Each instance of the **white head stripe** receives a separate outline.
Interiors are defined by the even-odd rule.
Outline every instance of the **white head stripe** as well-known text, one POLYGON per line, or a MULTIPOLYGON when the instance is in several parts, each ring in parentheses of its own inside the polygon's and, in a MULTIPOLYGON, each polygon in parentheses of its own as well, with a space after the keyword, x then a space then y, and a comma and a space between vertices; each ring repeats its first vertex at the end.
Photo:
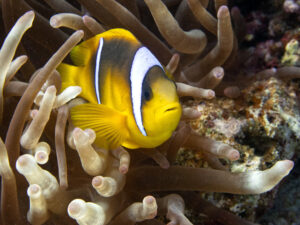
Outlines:
POLYGON ((163 69, 162 65, 160 63, 152 53, 145 47, 140 47, 137 51, 134 57, 132 64, 130 75, 131 89, 131 93, 133 112, 135 119, 137 125, 139 129, 144 136, 147 136, 146 132, 143 126, 142 117, 141 107, 142 99, 142 87, 143 81, 148 71, 154 66, 158 66, 162 68, 163 69))
POLYGON ((101 104, 100 97, 99 80, 99 71, 101 55, 102 50, 103 46, 103 38, 100 38, 99 42, 99 46, 97 51, 96 60, 95 74, 94 75, 95 90, 98 103, 99 104, 101 104))

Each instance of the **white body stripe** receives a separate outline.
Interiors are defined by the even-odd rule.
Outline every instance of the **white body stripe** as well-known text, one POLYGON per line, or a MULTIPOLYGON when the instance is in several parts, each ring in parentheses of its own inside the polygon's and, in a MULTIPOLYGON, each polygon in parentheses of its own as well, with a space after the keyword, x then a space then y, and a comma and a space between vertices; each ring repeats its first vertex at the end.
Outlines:
POLYGON ((99 80, 99 71, 101 56, 103 45, 103 38, 100 38, 99 42, 99 46, 97 51, 95 67, 94 81, 95 85, 95 90, 98 103, 99 104, 101 104, 100 97, 99 80))
POLYGON ((163 69, 162 65, 160 63, 152 53, 145 47, 140 47, 135 54, 132 64, 130 75, 131 89, 131 93, 133 112, 134 117, 137 125, 139 129, 144 136, 147 136, 146 132, 143 125, 142 118, 141 106, 142 100, 142 87, 143 81, 148 71, 154 66, 158 66, 162 68, 163 69))

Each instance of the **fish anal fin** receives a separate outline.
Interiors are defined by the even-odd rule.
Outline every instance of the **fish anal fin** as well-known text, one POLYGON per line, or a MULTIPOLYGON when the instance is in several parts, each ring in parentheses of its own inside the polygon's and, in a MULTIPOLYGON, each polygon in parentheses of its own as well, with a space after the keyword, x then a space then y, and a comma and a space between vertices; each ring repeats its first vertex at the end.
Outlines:
POLYGON ((88 128, 93 129, 96 133, 96 139, 95 144, 99 147, 104 147, 112 149, 119 147, 128 137, 128 132, 126 120, 126 116, 119 112, 106 106, 101 104, 96 104, 88 103, 75 106, 71 109, 71 118, 74 126, 84 129, 88 128))

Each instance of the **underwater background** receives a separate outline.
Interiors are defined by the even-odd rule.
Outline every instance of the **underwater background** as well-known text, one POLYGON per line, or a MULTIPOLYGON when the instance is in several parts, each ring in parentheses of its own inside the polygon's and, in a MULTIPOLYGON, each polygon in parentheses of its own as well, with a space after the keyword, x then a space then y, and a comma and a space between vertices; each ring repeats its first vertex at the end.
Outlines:
MULTIPOLYGON (((1 144, 1 164, 9 167, 1 166, 1 224, 27 224, 29 219, 34 224, 80 224, 80 219, 67 215, 67 207, 71 200, 79 197, 87 202, 103 202, 116 210, 100 210, 105 221, 98 224, 165 224, 171 220, 175 224, 237 224, 290 225, 300 224, 300 185, 299 148, 300 126, 299 102, 300 54, 300 2, 296 0, 268 0, 264 1, 220 0, 211 1, 182 0, 146 1, 107 0, 74 1, 1 0, 0 40, 2 46, 9 31, 24 13, 33 10, 35 15, 32 26, 24 35, 14 56, 27 55, 17 61, 13 72, 0 66, 2 77, 1 115, 2 121, 0 133, 5 146, 1 144), (70 62, 67 49, 63 54, 55 53, 76 30, 84 29, 84 41, 98 32, 117 27, 128 29, 172 72, 176 82, 190 85, 187 89, 178 92, 184 112, 178 128, 170 140, 156 149, 125 150, 109 153, 96 148, 92 150, 105 159, 100 170, 89 172, 90 161, 80 154, 75 139, 70 141, 67 102, 76 97, 78 90, 70 90, 70 96, 63 96, 61 102, 53 104, 31 131, 30 129, 48 87, 51 83, 59 90, 61 80, 51 73, 61 61, 70 62), (22 163, 35 162, 31 157, 19 159, 19 155, 35 155, 39 146, 46 149, 40 159, 49 157, 48 162, 39 164, 44 171, 49 171, 53 177, 43 172, 39 179, 49 181, 55 177, 59 182, 53 180, 56 192, 50 192, 51 197, 38 204, 42 212, 31 212, 35 217, 28 219, 29 204, 33 205, 27 191, 29 179, 25 176, 40 167, 30 167, 26 172, 16 169, 16 162, 22 163), (232 191, 227 191, 226 174, 268 170, 278 162, 286 159, 294 161, 294 167, 288 176, 283 175, 261 192, 270 191, 260 194, 240 188, 241 184, 235 179, 237 188, 232 191), (100 188, 101 198, 92 187, 93 176, 100 175, 115 179, 116 186, 112 194, 108 194, 100 188), (162 17, 154 10, 162 1, 184 31, 196 29, 202 33, 184 35, 178 30, 168 30, 172 23, 165 11, 162 17), (34 104, 20 100, 39 72, 39 68, 44 68, 48 84, 43 81, 38 89, 31 91, 34 104), (131 204, 140 203, 144 200, 149 203, 147 213, 137 214, 133 220, 125 212, 131 204), (207 177, 217 181, 210 186, 195 188, 192 184, 195 177, 201 174, 205 177, 207 171, 207 177), (203 5, 207 14, 203 23, 197 18, 197 2, 203 5), (166 204, 169 194, 177 204, 173 212, 166 204), (57 56, 53 70, 45 70, 48 60, 57 56), (52 17, 60 13, 72 13, 80 16, 76 17, 52 17), (164 209, 156 215, 152 199, 157 199, 158 208, 164 209), (223 179, 208 170, 225 171, 223 179), (194 173, 182 168, 205 168, 194 173), (22 133, 26 135, 26 130, 30 130, 26 140, 20 143, 22 133), (164 167, 177 167, 169 173, 164 174, 164 167), (57 149, 65 149, 65 156, 61 158, 57 149), (121 159, 127 161, 124 166, 124 175, 121 171, 121 159), (19 117, 13 117, 19 103, 19 117), (186 177, 186 184, 182 186, 180 177, 186 177), (214 153, 223 146, 225 153, 214 153), (237 149, 240 153, 236 159, 233 155, 237 149), (11 77, 5 79, 5 73, 12 73, 11 77), (13 176, 17 183, 10 182, 13 176), (195 150, 195 144, 202 146, 195 150), (17 201, 20 209, 14 207, 17 201), (36 143, 26 146, 31 141, 36 143), (127 216, 119 218, 122 213, 127 216)), ((82 133, 78 132, 78 138, 86 149, 91 147, 92 132, 85 140, 82 133)), ((10 60, 9 49, 2 48, 1 60, 10 60)), ((71 45, 77 45, 83 34, 75 34, 77 39, 71 45)))

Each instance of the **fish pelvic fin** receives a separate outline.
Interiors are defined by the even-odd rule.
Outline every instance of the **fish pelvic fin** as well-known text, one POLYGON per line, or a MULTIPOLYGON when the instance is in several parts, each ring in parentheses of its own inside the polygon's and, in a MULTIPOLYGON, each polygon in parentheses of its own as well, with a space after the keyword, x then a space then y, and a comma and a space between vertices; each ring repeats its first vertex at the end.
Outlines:
POLYGON ((94 143, 99 147, 110 149, 114 149, 120 146, 127 139, 129 134, 126 121, 126 116, 119 112, 115 110, 104 105, 100 104, 87 103, 75 106, 71 109, 71 118, 74 126, 83 129, 89 128, 94 130, 96 134, 96 139, 94 143))

